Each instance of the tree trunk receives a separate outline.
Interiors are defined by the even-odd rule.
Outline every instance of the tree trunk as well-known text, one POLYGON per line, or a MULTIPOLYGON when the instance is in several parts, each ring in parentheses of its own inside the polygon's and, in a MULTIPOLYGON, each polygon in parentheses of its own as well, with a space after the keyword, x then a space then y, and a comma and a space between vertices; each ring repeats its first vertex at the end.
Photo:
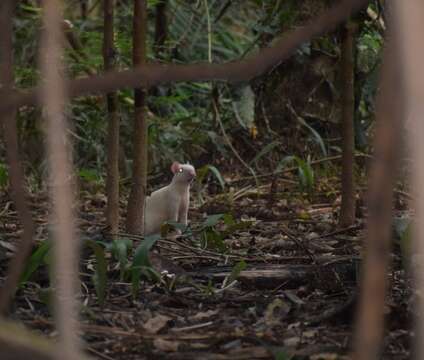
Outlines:
MULTIPOLYGON (((129 233, 142 233, 144 226, 144 214, 147 179, 147 124, 145 116, 145 102, 146 94, 144 89, 140 88, 136 88, 134 92, 135 108, 134 131, 133 150, 134 148, 133 165, 133 177, 132 186, 128 202, 126 227, 129 233)), ((147 7, 146 0, 134 0, 133 35, 133 61, 134 67, 142 66, 145 62, 146 56, 147 7)))
POLYGON ((354 139, 354 45, 354 36, 356 24, 348 21, 343 32, 342 47, 342 74, 343 80, 342 103, 342 120, 341 125, 342 149, 342 153, 341 198, 342 196, 339 223, 341 227, 351 226, 355 220, 356 203, 355 198, 354 165, 355 160, 354 155, 355 146, 354 139))
MULTIPOLYGON (((107 145, 107 170, 106 189, 107 197, 106 222, 111 234, 116 234, 119 230, 119 131, 120 121, 118 111, 118 101, 116 92, 107 93, 106 100, 109 120, 108 124, 107 145)), ((114 69, 114 52, 114 0, 104 0, 104 42, 103 47, 104 65, 105 71, 110 71, 114 69)))
MULTIPOLYGON (((403 49, 400 45, 403 39, 399 39, 394 31, 400 25, 397 21, 400 12, 394 11, 389 7, 389 20, 387 37, 388 41, 384 50, 376 108, 376 116, 374 146, 374 157, 369 176, 368 193, 368 205, 367 234, 364 244, 365 253, 361 271, 362 278, 360 296, 357 314, 357 321, 353 341, 354 353, 351 358, 357 360, 382 359, 381 344, 384 333, 384 327, 387 285, 391 259, 390 252, 392 243, 393 197, 393 192, 399 167, 399 159, 402 148, 402 134, 406 100, 404 93, 403 71, 406 64, 400 57, 403 49)), ((412 37, 412 31, 407 34, 412 37)))
POLYGON ((161 58, 161 54, 164 50, 164 46, 167 36, 167 18, 166 14, 167 8, 167 0, 163 0, 156 4, 155 33, 155 43, 154 47, 155 51, 155 55, 157 58, 161 58))
POLYGON ((69 126, 64 113, 67 92, 64 77, 64 67, 62 63, 64 39, 62 25, 62 2, 58 0, 43 0, 43 30, 40 42, 39 57, 42 82, 40 86, 41 92, 41 104, 45 110, 46 128, 47 163, 49 168, 49 197, 52 205, 50 217, 54 256, 54 271, 55 299, 54 305, 56 328, 59 334, 59 340, 56 346, 57 356, 64 360, 81 358, 81 352, 78 334, 78 321, 79 307, 76 298, 80 285, 78 280, 79 250, 79 237, 76 230, 74 186, 72 155, 72 150, 68 134, 69 126))
POLYGON ((84 21, 85 20, 87 19, 88 5, 88 0, 80 0, 81 17, 84 21))

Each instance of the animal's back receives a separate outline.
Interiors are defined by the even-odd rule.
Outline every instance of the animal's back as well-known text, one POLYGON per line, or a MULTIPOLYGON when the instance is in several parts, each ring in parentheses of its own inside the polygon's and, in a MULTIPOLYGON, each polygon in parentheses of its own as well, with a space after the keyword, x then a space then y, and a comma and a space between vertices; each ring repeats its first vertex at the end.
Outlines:
POLYGON ((160 232, 160 228, 163 223, 168 220, 168 215, 169 213, 167 197, 168 193, 168 187, 164 187, 154 192, 148 197, 146 199, 145 215, 144 230, 144 235, 146 236, 160 232))

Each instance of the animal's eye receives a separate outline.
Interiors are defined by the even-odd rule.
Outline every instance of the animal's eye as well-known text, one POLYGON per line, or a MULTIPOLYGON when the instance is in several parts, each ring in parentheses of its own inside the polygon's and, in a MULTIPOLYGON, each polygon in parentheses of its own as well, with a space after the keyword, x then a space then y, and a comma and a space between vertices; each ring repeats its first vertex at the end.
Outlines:
POLYGON ((178 171, 178 172, 182 173, 184 171, 181 167, 178 171))

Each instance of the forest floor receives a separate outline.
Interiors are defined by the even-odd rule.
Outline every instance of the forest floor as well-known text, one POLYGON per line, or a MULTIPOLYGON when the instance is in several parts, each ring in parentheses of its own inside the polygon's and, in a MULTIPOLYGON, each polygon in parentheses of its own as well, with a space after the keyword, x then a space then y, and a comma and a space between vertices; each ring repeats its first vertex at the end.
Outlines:
MULTIPOLYGON (((121 280, 118 263, 109 256, 107 292, 104 306, 100 307, 92 280, 94 257, 83 251, 81 267, 81 332, 85 348, 93 358, 106 359, 337 359, 348 358, 351 344, 364 236, 366 212, 359 201, 357 222, 351 228, 342 229, 337 226, 337 192, 327 190, 338 187, 333 183, 320 184, 312 199, 301 193, 294 181, 278 179, 269 184, 264 181, 258 189, 254 182, 233 180, 231 200, 221 195, 205 196, 201 207, 196 197, 190 213, 194 233, 176 240, 160 240, 154 250, 161 255, 151 259, 159 270, 167 269, 160 283, 142 281, 137 296, 133 298, 131 280, 121 280), (205 214, 233 214, 205 230, 205 214), (209 247, 203 250, 199 245, 201 239, 209 241, 209 247), (239 273, 242 265, 243 260, 247 267, 239 273)), ((386 304, 386 329, 383 359, 410 359, 412 297, 409 275, 403 268, 399 245, 394 245, 392 255, 392 267, 389 273, 390 284, 386 304)), ((48 271, 40 268, 18 292, 11 317, 22 322, 27 326, 52 338, 57 337, 50 308, 42 293, 48 286, 48 271)), ((102 241, 104 222, 104 195, 86 192, 82 195, 79 212, 79 222, 82 236, 102 241)), ((16 214, 6 193, 0 197, 1 222, 0 227, 1 279, 19 233, 16 214)), ((45 194, 32 195, 31 202, 34 218, 38 225, 37 242, 47 239, 48 207, 45 194)), ((396 204, 405 202, 401 194, 397 194, 396 204)))

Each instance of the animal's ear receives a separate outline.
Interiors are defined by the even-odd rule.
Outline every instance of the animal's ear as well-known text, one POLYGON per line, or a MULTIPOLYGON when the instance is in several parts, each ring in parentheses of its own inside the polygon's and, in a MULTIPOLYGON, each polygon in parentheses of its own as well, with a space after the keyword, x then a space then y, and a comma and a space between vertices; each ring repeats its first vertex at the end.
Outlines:
POLYGON ((180 168, 180 163, 176 161, 174 161, 171 166, 171 170, 173 174, 174 172, 174 174, 178 172, 180 168))

